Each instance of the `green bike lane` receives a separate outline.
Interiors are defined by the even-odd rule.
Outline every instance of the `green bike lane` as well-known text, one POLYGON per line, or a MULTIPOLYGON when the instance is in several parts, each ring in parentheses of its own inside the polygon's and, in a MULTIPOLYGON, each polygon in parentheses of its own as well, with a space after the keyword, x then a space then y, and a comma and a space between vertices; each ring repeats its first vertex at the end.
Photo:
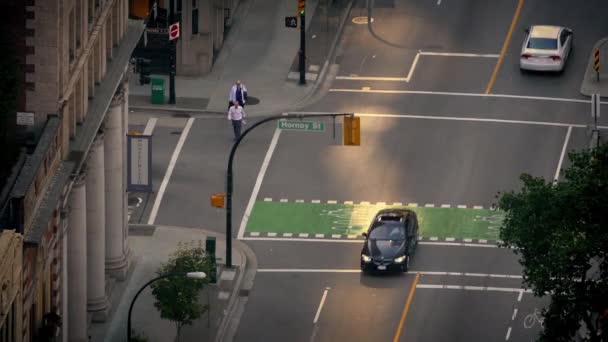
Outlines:
POLYGON ((302 201, 294 202, 264 200, 256 201, 246 227, 245 237, 270 238, 314 238, 349 239, 359 238, 368 227, 375 214, 380 210, 386 208, 406 208, 414 210, 419 218, 420 234, 423 240, 460 241, 471 242, 475 240, 482 243, 498 240, 498 231, 504 217, 504 213, 497 210, 485 209, 478 207, 473 208, 453 207, 444 206, 438 207, 410 205, 360 202, 362 203, 336 203, 306 202, 302 201))

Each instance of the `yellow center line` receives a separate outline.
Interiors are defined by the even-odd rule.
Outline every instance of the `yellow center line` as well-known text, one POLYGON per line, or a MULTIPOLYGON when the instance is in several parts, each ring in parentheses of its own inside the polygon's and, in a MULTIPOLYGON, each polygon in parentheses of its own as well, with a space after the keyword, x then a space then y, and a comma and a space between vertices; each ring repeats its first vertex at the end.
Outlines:
POLYGON ((394 337, 393 342, 398 342, 402 333, 407 314, 409 310, 411 303, 413 299, 414 293, 420 277, 420 273, 418 271, 415 278, 409 293, 404 309, 402 313, 401 318, 394 337))
POLYGON ((502 47, 499 57, 492 74, 488 84, 486 88, 485 94, 490 94, 500 68, 507 50, 513 32, 519 17, 521 10, 523 6, 524 0, 519 0, 518 4, 508 32, 502 47))

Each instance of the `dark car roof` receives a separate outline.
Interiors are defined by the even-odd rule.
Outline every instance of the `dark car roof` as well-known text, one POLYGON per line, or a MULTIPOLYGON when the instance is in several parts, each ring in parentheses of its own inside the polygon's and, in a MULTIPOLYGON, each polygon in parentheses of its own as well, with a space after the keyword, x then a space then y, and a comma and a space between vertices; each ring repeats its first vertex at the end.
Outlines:
POLYGON ((415 212, 407 209, 399 209, 391 208, 389 209, 382 209, 375 215, 374 220, 372 226, 375 227, 385 224, 390 223, 400 223, 405 224, 406 219, 410 214, 415 216, 415 212))

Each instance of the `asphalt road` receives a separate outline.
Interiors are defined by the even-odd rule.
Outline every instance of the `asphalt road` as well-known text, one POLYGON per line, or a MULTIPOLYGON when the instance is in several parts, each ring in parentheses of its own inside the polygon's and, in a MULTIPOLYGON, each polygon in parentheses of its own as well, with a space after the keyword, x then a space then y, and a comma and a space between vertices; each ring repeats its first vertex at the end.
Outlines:
MULTIPOLYGON (((496 234, 495 214, 481 211, 492 207, 497 191, 517 190, 523 171, 550 181, 561 176, 560 168, 569 166, 567 152, 588 146, 589 101, 578 93, 590 48, 608 28, 600 13, 606 13, 608 5, 598 0, 574 4, 567 1, 525 1, 514 21, 518 1, 444 0, 421 1, 401 0, 376 0, 371 3, 372 26, 349 23, 338 48, 338 73, 323 98, 306 108, 306 112, 340 113, 351 112, 361 117, 361 147, 341 147, 341 121, 337 120, 335 138, 331 119, 306 120, 326 123, 324 132, 277 130, 274 124, 263 126, 244 141, 235 160, 234 234, 250 245, 257 255, 259 271, 236 336, 236 341, 529 341, 538 334, 540 324, 533 313, 547 305, 547 298, 536 298, 523 289, 521 268, 513 251, 497 247, 491 239, 486 240, 479 232, 496 234), (442 236, 421 241, 409 273, 383 276, 363 275, 359 272, 360 236, 348 233, 361 228, 379 207, 400 204, 428 214, 424 222, 441 221, 447 227, 442 236), (517 65, 523 27, 536 23, 566 25, 575 31, 575 51, 565 71, 560 75, 520 74, 517 65), (500 53, 513 20, 513 33, 500 64, 500 53), (325 219, 328 229, 321 234, 310 233, 325 219), (277 230, 252 230, 272 223, 277 230), (345 227, 347 233, 331 234, 345 227)), ((224 212, 209 207, 209 194, 224 191, 227 156, 231 145, 230 127, 224 118, 198 118, 193 121, 153 222, 162 224, 224 230, 224 212)), ((159 129, 155 143, 164 146, 157 150, 160 163, 168 164, 179 134, 159 129)), ((357 0, 350 17, 365 17, 369 14, 365 1, 357 0)), ((155 171, 155 185, 161 182, 164 173, 155 171)), ((605 115, 599 125, 608 125, 605 115)), ((155 187, 154 200, 161 189, 155 187)))

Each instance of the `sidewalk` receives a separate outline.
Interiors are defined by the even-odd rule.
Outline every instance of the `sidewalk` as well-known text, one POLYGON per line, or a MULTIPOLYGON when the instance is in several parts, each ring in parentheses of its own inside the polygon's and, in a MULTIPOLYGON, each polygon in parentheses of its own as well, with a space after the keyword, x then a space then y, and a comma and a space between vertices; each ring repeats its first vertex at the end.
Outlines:
MULTIPOLYGON (((227 111, 228 94, 229 90, 236 80, 240 80, 246 85, 250 99, 246 107, 249 116, 276 114, 305 102, 323 81, 326 63, 340 34, 352 2, 351 0, 333 0, 329 6, 327 1, 311 0, 307 1, 307 56, 308 77, 312 80, 303 86, 297 84, 297 80, 289 76, 294 60, 298 55, 300 30, 284 27, 284 17, 296 15, 296 2, 280 0, 242 0, 236 12, 233 24, 210 74, 197 78, 176 76, 176 105, 150 105, 150 85, 138 86, 135 76, 130 84, 130 108, 134 110, 163 110, 223 114, 227 111), (320 22, 319 16, 323 16, 323 25, 314 25, 311 31, 311 23, 320 22)), ((165 79, 165 94, 168 99, 168 76, 157 76, 165 79)))
MULTIPOLYGON (((98 342, 102 341, 115 342, 126 341, 128 309, 132 299, 141 286, 157 275, 156 270, 176 249, 179 243, 201 243, 204 247, 207 236, 217 237, 216 253, 218 260, 218 284, 207 286, 202 292, 200 298, 202 304, 209 304, 211 308, 209 315, 205 314, 191 325, 182 329, 182 341, 208 341, 221 340, 229 334, 231 314, 236 310, 239 300, 239 293, 253 284, 247 279, 249 274, 255 272, 256 262, 252 252, 243 244, 238 241, 233 242, 233 269, 224 269, 225 239, 223 235, 202 229, 141 225, 131 225, 129 240, 132 256, 132 268, 129 279, 121 284, 123 288, 113 289, 111 301, 118 303, 110 313, 107 322, 103 324, 92 324, 90 329, 91 341, 98 342)), ((154 307, 151 292, 148 287, 138 298, 132 313, 132 327, 138 334, 145 335, 149 342, 174 341, 176 330, 175 325, 170 321, 161 319, 158 311, 154 307)))
POLYGON ((589 60, 581 86, 580 91, 583 95, 589 96, 598 93, 602 96, 608 96, 608 56, 608 38, 598 40, 589 54, 589 60), (594 51, 599 47, 600 49, 600 79, 598 83, 596 71, 593 69, 594 63, 594 51))

